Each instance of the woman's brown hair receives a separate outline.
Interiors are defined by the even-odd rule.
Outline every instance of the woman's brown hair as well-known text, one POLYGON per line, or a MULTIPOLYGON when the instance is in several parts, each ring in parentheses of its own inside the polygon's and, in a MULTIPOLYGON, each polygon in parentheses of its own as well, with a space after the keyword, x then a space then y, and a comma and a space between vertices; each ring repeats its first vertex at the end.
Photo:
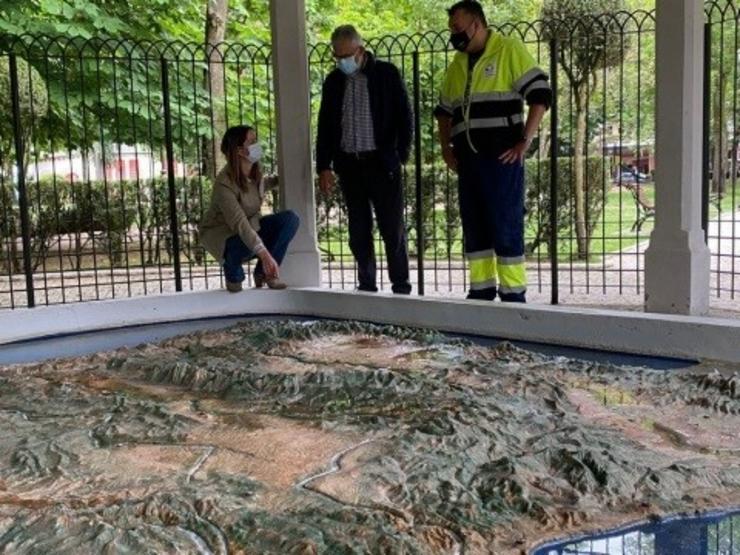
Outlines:
MULTIPOLYGON (((221 151, 227 161, 228 172, 232 180, 240 187, 244 189, 247 187, 247 180, 248 176, 242 174, 241 167, 239 149, 243 146, 247 139, 248 133, 254 129, 250 126, 240 125, 229 128, 225 133, 221 142, 221 151)), ((254 163, 251 172, 251 177, 255 176, 257 171, 257 164, 254 163)))

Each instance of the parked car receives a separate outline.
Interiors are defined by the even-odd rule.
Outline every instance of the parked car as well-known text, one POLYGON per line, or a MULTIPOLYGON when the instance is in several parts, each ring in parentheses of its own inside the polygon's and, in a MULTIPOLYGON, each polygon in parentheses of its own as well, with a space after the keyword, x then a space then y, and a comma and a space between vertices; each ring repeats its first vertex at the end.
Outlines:
POLYGON ((622 183, 645 182, 652 181, 652 176, 648 174, 640 172, 633 168, 622 167, 618 173, 614 177, 614 182, 618 184, 622 183))

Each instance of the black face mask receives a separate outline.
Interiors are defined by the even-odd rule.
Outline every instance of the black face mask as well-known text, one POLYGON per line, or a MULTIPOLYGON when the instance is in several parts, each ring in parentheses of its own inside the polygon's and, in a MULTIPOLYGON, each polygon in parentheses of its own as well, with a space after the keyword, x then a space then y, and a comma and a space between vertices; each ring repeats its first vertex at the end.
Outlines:
POLYGON ((471 42, 472 38, 468 36, 467 31, 471 27, 470 26, 462 31, 450 34, 450 42, 453 47, 460 52, 464 52, 467 48, 471 42))
POLYGON ((466 31, 462 31, 455 33, 451 33, 450 38, 450 42, 453 47, 460 52, 464 52, 470 43, 471 39, 468 35, 466 31))

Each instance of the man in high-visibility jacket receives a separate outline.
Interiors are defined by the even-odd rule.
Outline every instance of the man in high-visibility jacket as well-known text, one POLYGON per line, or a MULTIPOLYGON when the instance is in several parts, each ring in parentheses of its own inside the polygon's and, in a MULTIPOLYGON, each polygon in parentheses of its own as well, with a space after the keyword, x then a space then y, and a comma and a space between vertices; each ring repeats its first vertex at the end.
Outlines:
POLYGON ((498 296, 505 302, 525 302, 527 285, 524 252, 524 178, 523 161, 542 119, 553 98, 547 77, 520 40, 490 31, 480 2, 471 0, 456 2, 448 11, 452 46, 458 51, 448 68, 441 91, 440 102, 435 111, 439 126, 439 137, 445 164, 459 176, 459 199, 466 253, 470 274, 470 288, 467 298, 493 300, 498 296), (523 115, 524 101, 529 105, 526 123, 523 115))

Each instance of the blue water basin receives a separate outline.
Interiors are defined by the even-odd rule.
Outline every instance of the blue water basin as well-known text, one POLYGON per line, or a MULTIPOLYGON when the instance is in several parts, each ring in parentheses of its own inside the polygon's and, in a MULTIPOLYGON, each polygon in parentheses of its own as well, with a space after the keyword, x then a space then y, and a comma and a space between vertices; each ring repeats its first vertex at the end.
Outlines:
POLYGON ((688 517, 674 517, 656 521, 645 522, 592 536, 573 538, 560 542, 549 543, 534 550, 531 555, 740 555, 740 510, 705 513, 701 515, 688 517))

